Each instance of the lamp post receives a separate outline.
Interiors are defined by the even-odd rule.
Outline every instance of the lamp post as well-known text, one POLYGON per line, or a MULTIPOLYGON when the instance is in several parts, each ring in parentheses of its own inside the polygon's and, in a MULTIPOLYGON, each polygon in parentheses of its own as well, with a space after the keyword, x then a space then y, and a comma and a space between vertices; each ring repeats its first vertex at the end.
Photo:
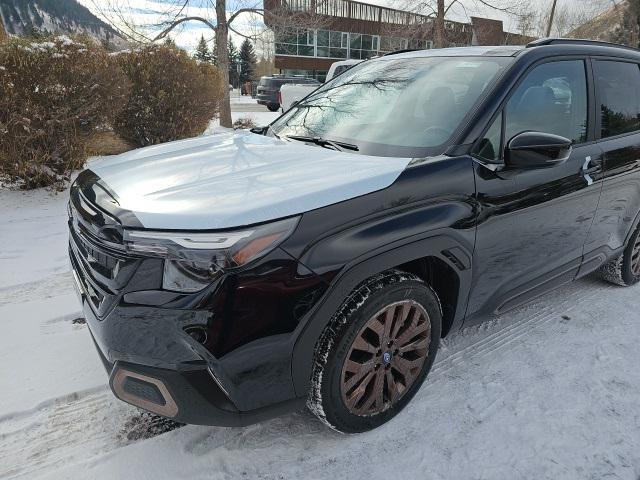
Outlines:
POLYGON ((551 31, 555 15, 556 8, 557 4, 557 0, 553 0, 551 11, 547 27, 546 36, 546 37, 550 37, 551 35, 551 31))

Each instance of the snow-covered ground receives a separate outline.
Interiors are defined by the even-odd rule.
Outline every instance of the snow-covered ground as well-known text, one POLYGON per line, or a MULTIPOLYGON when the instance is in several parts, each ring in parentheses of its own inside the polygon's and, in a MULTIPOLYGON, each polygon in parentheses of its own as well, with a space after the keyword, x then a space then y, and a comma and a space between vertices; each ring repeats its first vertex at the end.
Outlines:
MULTIPOLYGON (((249 96, 242 96, 235 90, 231 95, 231 101, 232 119, 234 122, 240 119, 251 119, 258 126, 263 126, 268 125, 280 116, 282 112, 270 112, 266 106, 257 104, 256 100, 249 96)), ((214 134, 220 130, 218 119, 214 119, 204 134, 214 134)))
POLYGON ((431 479, 593 479, 612 478, 636 480, 640 477, 640 287, 623 290, 590 277, 565 287, 532 304, 485 325, 465 330, 446 339, 430 377, 414 400, 395 420, 371 433, 347 437, 329 430, 305 411, 249 427, 233 429, 174 425, 116 400, 107 389, 107 379, 82 319, 66 260, 66 192, 57 195, 42 191, 28 193, 0 191, 0 478, 99 479, 376 479, 380 478, 431 479))

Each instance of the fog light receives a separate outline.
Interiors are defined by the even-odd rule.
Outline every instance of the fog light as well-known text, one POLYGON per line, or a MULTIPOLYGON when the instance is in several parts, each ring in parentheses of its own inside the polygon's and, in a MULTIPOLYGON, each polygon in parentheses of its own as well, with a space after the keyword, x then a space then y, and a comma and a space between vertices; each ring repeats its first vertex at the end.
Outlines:
POLYGON ((189 327, 185 329, 186 333, 190 335, 194 340, 201 344, 205 344, 208 338, 206 330, 203 327, 197 326, 195 327, 189 327))

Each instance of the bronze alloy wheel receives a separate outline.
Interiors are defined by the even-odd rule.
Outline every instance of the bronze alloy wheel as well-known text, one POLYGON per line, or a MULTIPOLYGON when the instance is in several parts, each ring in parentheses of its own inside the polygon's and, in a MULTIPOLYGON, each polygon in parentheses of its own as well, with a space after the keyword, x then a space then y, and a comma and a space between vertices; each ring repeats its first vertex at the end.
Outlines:
POLYGON ((636 242, 632 252, 631 263, 631 267, 633 275, 640 276, 640 235, 637 235, 636 242))
POLYGON ((351 346, 343 366, 341 376, 341 393, 344 404, 352 414, 360 416, 370 416, 378 414, 386 410, 402 398, 419 375, 428 355, 431 332, 431 323, 429 315, 421 305, 411 299, 391 304, 373 315, 362 328, 351 346))

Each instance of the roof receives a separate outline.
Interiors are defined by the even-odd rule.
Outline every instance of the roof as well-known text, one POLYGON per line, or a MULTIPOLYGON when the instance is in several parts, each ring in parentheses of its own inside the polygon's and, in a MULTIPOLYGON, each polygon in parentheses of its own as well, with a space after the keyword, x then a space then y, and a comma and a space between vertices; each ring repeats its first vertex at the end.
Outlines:
POLYGON ((381 58, 412 58, 435 57, 476 56, 485 56, 506 57, 515 56, 525 48, 522 46, 473 46, 471 47, 459 47, 436 49, 408 51, 381 58))

